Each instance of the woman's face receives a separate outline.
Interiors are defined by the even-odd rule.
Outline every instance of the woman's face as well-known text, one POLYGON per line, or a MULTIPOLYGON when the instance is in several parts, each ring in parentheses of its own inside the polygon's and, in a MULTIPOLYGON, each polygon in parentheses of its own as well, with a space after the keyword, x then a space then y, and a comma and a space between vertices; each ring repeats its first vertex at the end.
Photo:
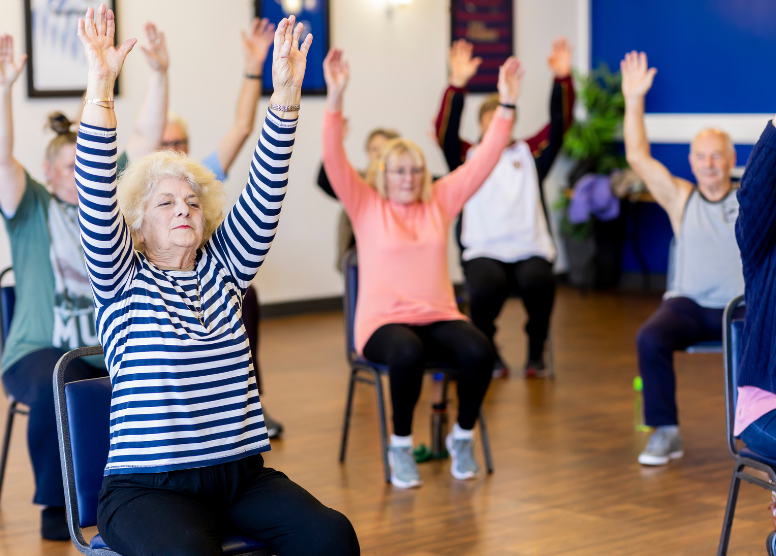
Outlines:
POLYGON ((408 152, 399 154, 393 153, 387 158, 385 166, 387 196, 390 201, 399 204, 412 204, 420 199, 425 172, 425 168, 417 165, 408 152))
POLYGON ((55 196, 61 200, 74 205, 78 203, 78 196, 74 171, 76 156, 76 144, 69 144, 61 147, 52 161, 44 161, 44 172, 55 196))
POLYGON ((197 249, 201 244, 204 232, 204 217, 198 196, 186 180, 175 178, 165 178, 158 183, 145 207, 144 215, 140 231, 141 239, 148 253, 158 258, 178 253, 182 250, 197 249))

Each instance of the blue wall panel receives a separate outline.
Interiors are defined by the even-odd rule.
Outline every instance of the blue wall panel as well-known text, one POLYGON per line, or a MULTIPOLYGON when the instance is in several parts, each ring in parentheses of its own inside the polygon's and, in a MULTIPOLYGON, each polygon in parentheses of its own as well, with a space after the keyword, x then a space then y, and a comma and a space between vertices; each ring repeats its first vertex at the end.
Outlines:
POLYGON ((776 31, 776 0, 591 0, 591 43, 593 68, 603 60, 613 69, 619 69, 619 62, 629 50, 642 50, 647 53, 650 65, 659 68, 653 88, 646 98, 647 112, 680 113, 771 113, 776 111, 776 31))

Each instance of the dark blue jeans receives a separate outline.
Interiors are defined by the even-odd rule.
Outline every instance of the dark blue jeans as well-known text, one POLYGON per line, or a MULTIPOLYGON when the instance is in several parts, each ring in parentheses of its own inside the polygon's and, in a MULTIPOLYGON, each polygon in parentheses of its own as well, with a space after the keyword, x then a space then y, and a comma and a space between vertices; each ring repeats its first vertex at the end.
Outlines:
POLYGON ((772 410, 751 423, 742 433, 740 437, 746 444, 749 449, 758 454, 772 459, 776 459, 776 410, 772 410))
MULTIPOLYGON (((9 367, 2 377, 6 391, 19 401, 29 407, 28 428, 28 447, 35 477, 36 490, 33 502, 44 506, 65 507, 63 481, 60 463, 53 388, 53 370, 58 361, 66 352, 55 348, 45 348, 27 355, 9 367)), ((107 376, 107 371, 90 365, 78 358, 68 365, 65 380, 69 382, 107 376)))
POLYGON ((702 307, 689 298, 679 297, 664 300, 658 309, 640 328, 637 335, 637 345, 640 373, 643 380, 643 388, 645 424, 654 427, 678 424, 678 419, 675 394, 675 376, 673 362, 673 352, 702 341, 721 341, 723 309, 713 309, 702 307))

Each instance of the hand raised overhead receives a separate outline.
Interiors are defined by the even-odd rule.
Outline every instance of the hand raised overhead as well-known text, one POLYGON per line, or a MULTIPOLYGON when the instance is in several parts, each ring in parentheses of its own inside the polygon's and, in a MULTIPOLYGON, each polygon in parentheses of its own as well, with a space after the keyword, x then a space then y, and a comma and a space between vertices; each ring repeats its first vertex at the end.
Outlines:
POLYGON ((349 79, 349 64, 342 58, 343 50, 336 48, 331 48, 323 62, 324 77, 327 87, 328 94, 331 96, 341 96, 347 86, 349 79))
POLYGON ((306 67, 306 57, 312 43, 313 38, 312 34, 308 34, 300 48, 299 39, 303 30, 303 24, 298 24, 294 29, 295 15, 288 18, 284 18, 278 25, 274 38, 274 49, 273 54, 272 77, 274 89, 273 101, 282 104, 298 104, 301 97, 301 89, 306 67))
POLYGON ((136 43, 137 39, 127 39, 117 50, 114 46, 115 30, 115 17, 113 11, 107 9, 103 2, 95 13, 92 7, 87 9, 85 19, 78 19, 78 36, 84 46, 89 69, 88 80, 95 83, 110 83, 110 88, 120 72, 126 57, 136 43))
POLYGON ((556 78, 564 78, 570 75, 572 63, 572 48, 565 37, 561 37, 557 40, 553 41, 551 54, 548 58, 548 64, 553 73, 556 78))
POLYGON ((497 89, 498 89, 500 103, 507 104, 515 104, 520 94, 521 84, 525 71, 522 67, 520 61, 514 57, 509 57, 499 69, 499 73, 497 89))
POLYGON ((13 84, 20 74, 26 62, 27 56, 22 54, 18 62, 14 62, 13 36, 5 34, 0 36, 0 87, 9 87, 13 84))
POLYGON ((452 44, 449 52, 450 74, 450 84, 455 87, 463 88, 476 73, 482 61, 480 57, 472 57, 473 49, 473 45, 464 39, 459 39, 452 44))
POLYGON ((626 54, 625 58, 620 62, 622 77, 622 90, 623 94, 626 99, 642 99, 651 88, 657 68, 648 68, 647 57, 644 52, 639 52, 633 51, 626 54))
POLYGON ((164 72, 168 69, 169 63, 169 56, 166 45, 164 33, 158 30, 152 22, 145 23, 145 30, 148 41, 148 47, 141 46, 141 49, 145 55, 150 66, 154 71, 164 72))
POLYGON ((267 18, 254 18, 249 32, 241 31, 243 48, 245 57, 246 71, 253 74, 257 74, 261 73, 263 67, 269 50, 273 43, 275 35, 275 25, 270 23, 267 18))

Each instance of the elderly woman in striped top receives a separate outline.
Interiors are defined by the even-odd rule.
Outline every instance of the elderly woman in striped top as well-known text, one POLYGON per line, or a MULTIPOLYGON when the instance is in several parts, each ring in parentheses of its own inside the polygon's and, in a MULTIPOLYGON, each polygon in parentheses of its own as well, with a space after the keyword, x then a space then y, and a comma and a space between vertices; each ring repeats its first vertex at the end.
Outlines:
POLYGON ((233 209, 222 219, 221 184, 199 164, 178 153, 156 153, 136 162, 116 185, 116 119, 110 98, 115 80, 135 39, 114 48, 115 20, 103 4, 96 13, 90 8, 78 27, 89 65, 86 104, 78 137, 76 173, 82 241, 96 305, 98 329, 113 387, 110 449, 98 510, 98 528, 109 547, 123 555, 221 555, 220 537, 234 531, 266 542, 277 555, 358 555, 358 541, 348 518, 324 505, 280 472, 264 467, 261 453, 270 449, 255 380, 247 337, 240 316, 243 296, 268 251, 276 229, 287 182, 289 162, 293 148, 301 86, 312 37, 308 35, 300 47, 301 24, 294 29, 294 16, 277 25, 272 71, 274 91, 251 166, 249 181, 233 209))

